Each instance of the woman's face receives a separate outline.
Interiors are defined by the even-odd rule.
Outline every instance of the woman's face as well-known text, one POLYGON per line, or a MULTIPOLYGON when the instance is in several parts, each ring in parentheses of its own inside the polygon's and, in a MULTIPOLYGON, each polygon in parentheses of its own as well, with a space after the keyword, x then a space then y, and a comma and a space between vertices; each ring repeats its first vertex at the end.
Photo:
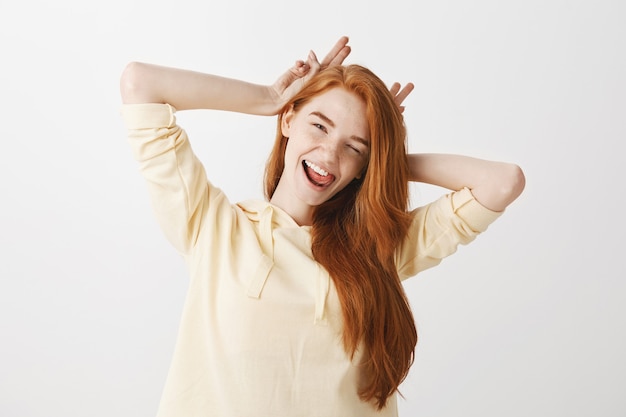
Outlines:
POLYGON ((283 117, 281 127, 283 136, 288 138, 285 154, 285 166, 276 190, 271 201, 287 211, 295 210, 301 213, 325 202, 362 174, 366 167, 369 156, 369 145, 370 141, 365 104, 358 96, 341 88, 334 88, 314 98, 294 112, 290 110, 283 117))

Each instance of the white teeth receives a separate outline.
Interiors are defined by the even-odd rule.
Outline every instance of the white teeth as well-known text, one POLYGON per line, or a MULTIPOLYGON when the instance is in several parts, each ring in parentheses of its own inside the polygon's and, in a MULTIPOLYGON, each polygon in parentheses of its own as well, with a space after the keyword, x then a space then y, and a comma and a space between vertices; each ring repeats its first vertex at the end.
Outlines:
POLYGON ((310 162, 306 160, 304 161, 306 165, 320 175, 325 176, 329 175, 328 174, 328 172, 313 163, 310 162))

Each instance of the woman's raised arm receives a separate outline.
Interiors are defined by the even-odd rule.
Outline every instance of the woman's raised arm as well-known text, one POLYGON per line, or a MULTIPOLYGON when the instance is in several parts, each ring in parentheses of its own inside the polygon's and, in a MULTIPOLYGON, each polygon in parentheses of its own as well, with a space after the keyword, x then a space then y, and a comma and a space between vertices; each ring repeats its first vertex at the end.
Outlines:
MULTIPOLYGON (((409 154, 408 157, 410 181, 421 182, 439 186, 457 191, 467 187, 477 201, 490 210, 498 212, 502 211, 521 194, 525 186, 525 177, 520 167, 514 164, 480 159, 461 155, 441 154, 409 154)), ((403 102, 414 89, 414 85, 410 82, 403 87, 398 83, 393 83, 390 90, 396 104, 402 113, 404 109, 403 102)))
POLYGON ((487 208, 497 212, 502 211, 521 194, 525 186, 525 178, 523 172, 519 166, 510 163, 491 161, 460 155, 438 154, 408 154, 410 174, 410 180, 436 185, 452 190, 459 190, 466 187, 470 190, 477 201, 487 208))
POLYGON ((148 103, 168 103, 178 110, 197 109, 206 109, 221 110, 260 115, 275 115, 291 97, 296 94, 309 79, 322 69, 328 66, 341 64, 350 52, 347 37, 341 37, 320 64, 312 50, 305 61, 299 60, 272 85, 261 85, 210 74, 137 62, 129 63, 124 70, 120 82, 122 100, 125 104, 148 103))

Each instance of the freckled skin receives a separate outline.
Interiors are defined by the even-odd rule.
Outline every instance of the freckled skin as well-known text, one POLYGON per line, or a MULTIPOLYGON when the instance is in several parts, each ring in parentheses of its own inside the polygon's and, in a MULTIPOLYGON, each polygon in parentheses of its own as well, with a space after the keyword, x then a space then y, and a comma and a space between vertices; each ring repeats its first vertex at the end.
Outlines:
POLYGON ((321 204, 329 199, 361 174, 366 165, 369 151, 367 144, 362 141, 369 141, 369 129, 367 124, 365 103, 357 96, 341 88, 335 88, 316 97, 295 112, 289 111, 285 116, 281 127, 283 135, 289 138, 285 155, 285 168, 271 202, 291 214, 294 219, 310 219, 314 207, 321 204), (325 171, 334 178, 328 185, 320 186, 310 181, 306 174, 304 161, 311 162, 325 171))

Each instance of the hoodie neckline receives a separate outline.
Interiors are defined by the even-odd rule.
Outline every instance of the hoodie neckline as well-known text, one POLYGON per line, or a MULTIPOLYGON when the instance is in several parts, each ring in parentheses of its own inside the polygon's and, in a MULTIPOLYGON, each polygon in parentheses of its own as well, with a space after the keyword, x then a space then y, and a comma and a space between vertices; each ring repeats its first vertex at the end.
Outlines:
POLYGON ((255 199, 250 199, 244 201, 238 202, 237 206, 241 208, 251 220, 260 221, 264 212, 269 208, 273 211, 272 221, 277 227, 298 228, 307 232, 311 231, 311 225, 300 225, 285 211, 281 208, 265 200, 255 199))

